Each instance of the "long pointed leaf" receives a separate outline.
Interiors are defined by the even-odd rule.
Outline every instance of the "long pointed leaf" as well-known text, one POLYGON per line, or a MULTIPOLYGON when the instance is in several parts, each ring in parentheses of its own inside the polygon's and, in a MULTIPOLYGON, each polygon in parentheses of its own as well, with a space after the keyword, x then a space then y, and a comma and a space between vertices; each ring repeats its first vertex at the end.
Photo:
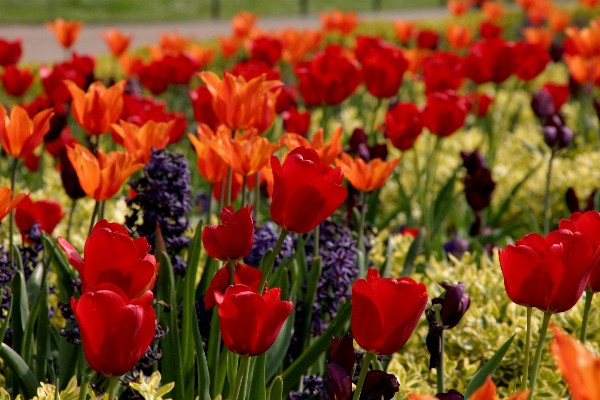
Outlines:
POLYGON ((410 276, 414 273, 414 264, 417 257, 422 251, 426 236, 427 232, 424 228, 421 228, 418 234, 414 239, 409 249, 404 263, 403 270, 401 276, 405 277, 410 276))
POLYGON ((256 361, 252 375, 252 379, 250 387, 249 399, 254 400, 266 400, 266 393, 265 370, 266 356, 264 353, 256 357, 256 361))
POLYGON ((47 279, 44 279, 44 283, 42 286, 40 296, 42 298, 41 302, 41 306, 38 312, 36 334, 36 366, 35 371, 37 380, 40 382, 46 382, 47 362, 47 357, 49 345, 49 326, 50 322, 48 316, 48 299, 49 291, 47 279))
POLYGON ((307 287, 304 298, 304 304, 305 306, 303 318, 302 337, 301 337, 303 349, 307 347, 310 339, 310 331, 313 312, 313 306, 322 269, 321 260, 321 256, 312 258, 313 259, 309 276, 307 283, 307 287))
MULTIPOLYGON (((25 329, 29 315, 28 299, 24 275, 21 268, 13 277, 12 286, 13 296, 13 300, 15 303, 13 310, 12 324, 13 332, 13 347, 20 350, 22 347, 25 329)), ((20 256, 16 258, 20 261, 20 256)))
POLYGON ((197 392, 198 400, 211 400, 210 393, 210 379, 207 362, 204 350, 201 336, 198 324, 197 323, 193 325, 194 341, 194 345, 196 353, 197 365, 197 372, 198 390, 197 392))
POLYGON ((0 358, 9 366, 17 380, 25 395, 25 398, 30 399, 36 396, 39 384, 33 372, 30 370, 25 362, 14 350, 4 343, 2 343, 0 347, 0 358))
POLYGON ((434 206, 433 231, 431 234, 432 236, 440 229, 441 225, 447 218, 454 204, 454 198, 453 194, 457 176, 458 169, 456 169, 451 177, 440 191, 435 201, 434 206))
POLYGON ((267 400, 282 400, 283 396, 283 380, 281 376, 277 376, 274 380, 269 390, 267 400))

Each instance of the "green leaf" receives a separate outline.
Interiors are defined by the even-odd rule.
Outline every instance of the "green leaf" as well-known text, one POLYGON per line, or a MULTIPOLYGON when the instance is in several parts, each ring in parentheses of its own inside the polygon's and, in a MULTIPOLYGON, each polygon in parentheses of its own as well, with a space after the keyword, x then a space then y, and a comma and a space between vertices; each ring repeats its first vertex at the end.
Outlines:
POLYGON ((206 292, 217 270, 218 266, 218 261, 207 255, 207 259, 197 291, 196 295, 198 299, 202 298, 206 292))
POLYGON ((76 277, 76 275, 70 265, 65 254, 57 245, 54 239, 50 236, 43 232, 42 235, 42 240, 44 244, 45 251, 48 251, 52 255, 51 260, 58 278, 57 282, 59 290, 58 291, 60 299, 64 302, 68 302, 74 293, 74 289, 71 280, 76 277))
POLYGON ((341 336, 347 328, 347 324, 350 318, 351 312, 350 302, 346 301, 339 309, 338 314, 330 323, 329 327, 286 369, 282 375, 284 382, 284 393, 288 393, 300 380, 303 374, 318 360, 320 355, 326 351, 331 346, 332 336, 341 336))
POLYGON ((390 277, 391 271, 391 265, 393 261, 393 255, 394 247, 393 236, 390 231, 388 238, 386 246, 386 261, 382 264, 381 268, 380 273, 382 277, 390 277))
POLYGON ((480 387, 484 384, 488 376, 492 375, 500 364, 503 358, 510 347, 514 339, 516 334, 513 334, 496 352, 490 359, 473 377, 471 381, 470 381, 464 394, 465 399, 469 399, 470 396, 480 387))
MULTIPOLYGON (((170 312, 166 312, 162 310, 162 306, 159 304, 158 320, 165 326, 169 328, 169 332, 161 343, 163 356, 161 360, 162 366, 161 370, 163 373, 165 382, 175 382, 174 393, 174 397, 178 399, 185 399, 185 385, 182 367, 181 347, 178 332, 179 328, 177 318, 177 308, 175 282, 173 268, 169 257, 167 253, 161 251, 160 258, 160 270, 158 276, 158 300, 167 303, 171 308, 170 312)), ((158 229, 157 230, 157 237, 161 236, 158 229)))
POLYGON ((210 379, 207 362, 204 350, 198 323, 194 323, 193 326, 194 345, 196 353, 197 365, 197 372, 198 390, 197 392, 198 400, 211 400, 210 393, 210 379))
POLYGON ((27 365, 31 366, 31 358, 34 339, 34 334, 35 322, 39 315, 42 309, 46 308, 46 317, 47 315, 47 298, 41 290, 29 314, 23 336, 23 340, 20 355, 27 365), (45 304, 41 303, 45 302, 45 304))
POLYGON ((454 190, 458 169, 456 169, 451 177, 440 191, 435 201, 434 205, 433 230, 430 235, 432 235, 439 230, 441 225, 447 218, 455 203, 454 195, 454 190))
POLYGON ((24 275, 22 272, 22 266, 20 262, 21 259, 19 255, 17 258, 20 267, 13 277, 12 284, 13 300, 15 304, 13 308, 12 324, 13 332, 13 347, 20 350, 22 347, 25 329, 29 315, 28 299, 24 275))
POLYGON ((211 398, 215 398, 219 394, 218 385, 219 381, 218 376, 220 369, 220 357, 219 353, 221 340, 219 317, 217 308, 213 308, 210 329, 208 348, 208 356, 207 361, 209 369, 210 389, 211 398))
POLYGON ((25 362, 14 350, 4 343, 2 343, 0 347, 0 357, 13 372, 25 395, 25 398, 30 399, 36 396, 39 384, 33 372, 30 370, 25 362))
MULTIPOLYGON (((183 283, 183 306, 182 311, 181 336, 182 363, 184 382, 188 383, 186 384, 185 392, 191 395, 194 389, 194 372, 195 367, 194 352, 194 325, 198 325, 196 316, 195 301, 195 287, 196 279, 202 246, 202 220, 197 224, 195 235, 188 248, 188 254, 187 265, 183 283)), ((175 310, 171 311, 176 314, 175 310)))
POLYGON ((44 283, 41 289, 40 297, 42 297, 41 304, 37 317, 36 348, 36 367, 35 371, 38 382, 45 382, 48 363, 47 361, 47 357, 49 346, 49 329, 50 322, 48 316, 48 299, 49 291, 47 279, 44 279, 44 283))
POLYGON ((283 398, 283 381, 282 376, 277 376, 274 380, 270 387, 268 395, 267 400, 282 400, 283 398))
POLYGON ((425 228, 421 228, 418 234, 414 239, 409 249, 404 263, 403 270, 401 276, 406 277, 410 276, 414 273, 415 267, 415 261, 418 255, 422 252, 427 232, 426 232, 425 228))
POLYGON ((306 348, 310 339, 310 330, 313 312, 313 306, 322 269, 322 261, 320 256, 318 257, 314 257, 312 263, 304 299, 305 308, 303 318, 302 337, 300 338, 302 345, 302 351, 306 348))
POLYGON ((266 392, 265 371, 266 355, 264 353, 256 357, 256 362, 252 374, 252 378, 249 395, 249 399, 256 400, 266 400, 266 392))
POLYGON ((27 279, 26 284, 28 296, 28 300, 29 304, 33 304, 39 296, 39 295, 44 278, 44 267, 43 263, 37 263, 30 277, 27 279))
POLYGON ((291 342, 293 332, 295 317, 295 307, 292 312, 292 313, 284 323, 278 336, 273 344, 266 353, 267 360, 266 367, 266 379, 269 380, 273 377, 283 362, 287 354, 287 351, 291 342))

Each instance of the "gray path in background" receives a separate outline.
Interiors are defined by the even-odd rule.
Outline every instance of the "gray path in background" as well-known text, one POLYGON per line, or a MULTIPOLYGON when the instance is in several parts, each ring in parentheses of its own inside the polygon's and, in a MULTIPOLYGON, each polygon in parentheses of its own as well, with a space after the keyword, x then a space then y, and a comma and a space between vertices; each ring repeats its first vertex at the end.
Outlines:
MULTIPOLYGON (((75 52, 94 55, 107 53, 106 46, 99 33, 106 31, 109 27, 113 27, 133 36, 133 48, 148 44, 157 43, 161 32, 171 33, 175 31, 182 35, 199 39, 231 34, 230 20, 199 20, 195 21, 155 23, 126 23, 107 25, 85 25, 74 47, 75 52)), ((22 62, 50 62, 62 60, 64 53, 49 30, 41 25, 0 25, 0 38, 13 40, 21 37, 23 45, 23 53, 22 62)), ((359 13, 359 19, 364 20, 392 20, 399 19, 416 21, 426 19, 443 17, 448 15, 446 8, 392 11, 365 13, 359 13)), ((259 19, 258 26, 266 30, 277 30, 287 27, 293 27, 298 29, 317 28, 321 25, 318 15, 309 16, 275 17, 263 17, 259 19)))

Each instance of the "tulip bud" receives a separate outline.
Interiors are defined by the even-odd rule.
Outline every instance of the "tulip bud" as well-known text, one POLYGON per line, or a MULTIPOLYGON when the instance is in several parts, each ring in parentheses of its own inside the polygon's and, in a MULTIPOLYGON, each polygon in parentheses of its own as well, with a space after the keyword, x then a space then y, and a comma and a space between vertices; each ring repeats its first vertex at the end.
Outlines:
POLYGON ((350 399, 352 396, 352 378, 343 367, 336 363, 331 363, 327 365, 326 380, 326 388, 329 398, 334 399, 350 399))
POLYGON ((65 147, 60 152, 61 178, 65 191, 70 198, 74 200, 85 197, 86 195, 81 186, 76 172, 68 156, 65 147))
POLYGON ((429 327, 429 331, 426 338, 426 346, 430 354, 429 368, 431 369, 439 367, 438 366, 441 354, 441 340, 443 331, 443 327, 430 320, 430 316, 434 313, 429 309, 427 312, 427 318, 430 323, 429 327))
POLYGON ((461 151, 460 154, 463 161, 463 166, 467 169, 467 173, 470 175, 474 174, 478 169, 487 167, 486 161, 484 157, 479 150, 480 149, 476 149, 470 153, 466 151, 461 151))
POLYGON ((443 298, 436 298, 432 300, 433 304, 442 304, 441 315, 441 320, 442 324, 445 329, 452 329, 458 324, 470 306, 470 299, 466 293, 466 287, 464 283, 460 282, 454 285, 446 282, 442 282, 438 284, 446 290, 446 292, 443 298))
POLYGON ((458 258, 462 257, 463 254, 468 250, 469 246, 469 242, 465 239, 459 238, 455 236, 453 239, 443 244, 444 251, 458 258))
POLYGON ((464 400, 464 396, 460 393, 457 391, 453 389, 452 389, 447 392, 443 393, 439 393, 435 395, 436 398, 440 400, 464 400))
POLYGON ((464 185, 465 195, 468 203, 474 211, 480 211, 486 208, 490 204, 493 192, 496 184, 492 178, 491 173, 488 168, 478 168, 473 175, 468 175, 464 180, 464 185))
POLYGON ((353 336, 349 333, 347 333, 339 339, 333 337, 333 339, 329 354, 328 364, 336 363, 351 375, 354 368, 355 360, 355 353, 353 343, 353 336))
POLYGON ((386 372, 379 370, 372 370, 367 373, 362 390, 360 398, 362 400, 379 400, 383 397, 384 400, 391 400, 399 390, 399 383, 395 375, 386 373, 386 372))
POLYGON ((549 52, 551 58, 553 62, 557 63, 561 61, 562 60, 563 52, 563 47, 561 43, 557 42, 553 42, 550 47, 549 52))
POLYGON ((554 114, 547 118, 542 129, 545 142, 549 147, 557 149, 568 147, 573 137, 573 133, 571 129, 566 126, 563 117, 559 114, 554 114))
POLYGON ((534 113, 538 118, 543 119, 548 117, 555 113, 555 112, 552 94, 548 91, 543 89, 533 93, 531 101, 531 107, 534 113))

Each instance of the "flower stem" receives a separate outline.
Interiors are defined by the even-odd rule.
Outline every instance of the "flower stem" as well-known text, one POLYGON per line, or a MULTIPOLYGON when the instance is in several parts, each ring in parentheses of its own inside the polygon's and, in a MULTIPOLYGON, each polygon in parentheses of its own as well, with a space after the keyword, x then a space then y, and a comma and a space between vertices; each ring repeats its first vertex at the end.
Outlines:
POLYGON ((544 343, 549 324, 552 314, 551 312, 545 312, 541 330, 536 350, 532 371, 531 379, 529 387, 530 389, 529 400, 533 399, 534 392, 541 358, 543 351, 544 343))
POLYGON ((115 377, 111 376, 110 378, 109 376, 109 383, 108 396, 108 400, 114 400, 116 392, 116 386, 118 378, 119 377, 115 377))
POLYGON ((362 368, 359 377, 354 394, 353 400, 359 400, 363 385, 370 365, 375 356, 373 353, 367 352, 365 355, 362 368))
POLYGON ((365 264, 366 256, 365 252, 364 239, 365 221, 366 219, 367 205, 366 196, 364 192, 360 191, 359 194, 360 219, 358 229, 358 239, 357 246, 358 250, 362 252, 363 255, 362 262, 359 261, 358 270, 359 268, 359 277, 366 277, 365 264))
MULTIPOLYGON (((9 220, 9 260, 13 266, 14 260, 16 256, 13 250, 13 244, 14 238, 13 240, 14 228, 14 209, 10 211, 9 220)), ((11 185, 11 200, 15 196, 16 176, 17 174, 18 158, 14 158, 12 166, 11 185)))
POLYGON ((86 400, 89 382, 89 378, 85 367, 84 369, 81 378, 80 390, 78 400, 86 400))
POLYGON ((528 306, 527 309, 526 337, 526 341, 524 351, 523 373, 522 376, 521 391, 525 391, 527 387, 527 383, 529 371, 529 363, 531 340, 531 327, 532 311, 532 307, 528 306))
POLYGON ((583 317, 580 336, 580 340, 582 344, 584 344, 586 340, 586 335, 589 315, 591 307, 593 297, 594 293, 590 291, 586 291, 586 297, 583 317))
POLYGON ((100 205, 100 201, 97 201, 96 200, 94 209, 92 213, 89 229, 88 233, 88 237, 90 236, 92 231, 95 224, 96 216, 98 214, 100 205))
POLYGON ((276 258, 280 251, 283 243, 289 231, 282 229, 275 247, 272 252, 269 260, 266 264, 265 262, 264 269, 260 271, 263 273, 258 289, 258 293, 262 293, 263 289, 264 289, 265 283, 269 275, 273 268, 276 258))
POLYGON ((228 265, 230 276, 230 280, 229 284, 232 285, 234 285, 235 263, 234 261, 230 261, 229 260, 228 265))
POLYGON ((66 240, 69 241, 70 239, 70 234, 72 225, 73 217, 76 205, 76 199, 73 199, 72 201, 72 205, 69 213, 67 229, 66 234, 66 240))
POLYGON ((552 170, 553 161, 556 151, 552 150, 548 165, 548 169, 546 179, 545 197, 544 206, 544 235, 547 235, 549 233, 550 219, 550 212, 551 214, 550 205, 550 188, 551 184, 552 170))
POLYGON ((250 357, 246 356, 242 356, 236 377, 234 391, 232 396, 232 400, 238 400, 239 395, 241 386, 243 379, 247 372, 250 357))
POLYGON ((320 235, 320 224, 315 227, 314 232, 313 258, 315 258, 319 256, 320 235))

